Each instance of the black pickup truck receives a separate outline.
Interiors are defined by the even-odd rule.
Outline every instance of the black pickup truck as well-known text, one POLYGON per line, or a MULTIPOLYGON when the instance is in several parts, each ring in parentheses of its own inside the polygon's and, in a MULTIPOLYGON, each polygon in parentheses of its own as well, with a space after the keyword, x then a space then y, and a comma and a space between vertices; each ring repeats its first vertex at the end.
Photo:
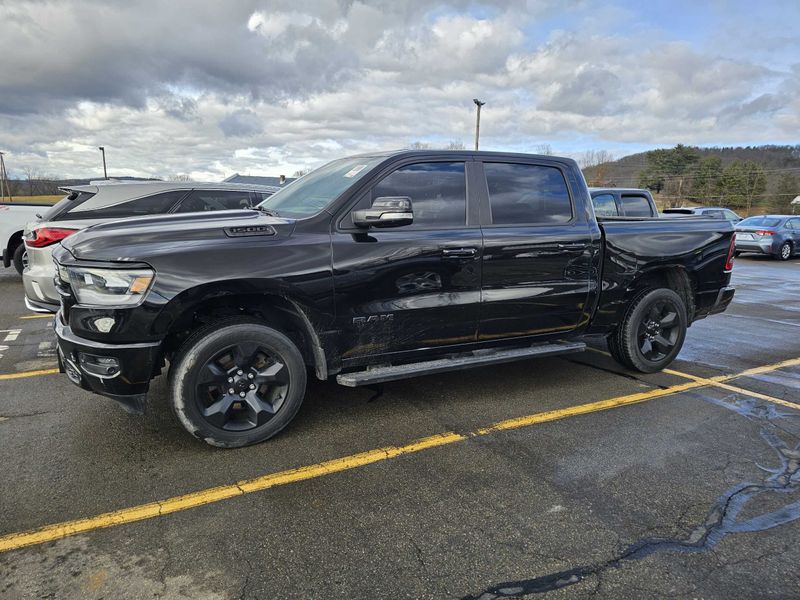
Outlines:
POLYGON ((94 226, 65 239, 55 253, 61 307, 55 322, 61 368, 79 386, 118 401, 131 412, 143 413, 150 381, 169 363, 170 400, 176 416, 189 432, 215 446, 234 447, 262 441, 279 432, 295 416, 304 396, 308 370, 323 381, 334 376, 341 385, 357 386, 456 369, 583 350, 582 335, 605 335, 612 355, 629 368, 645 372, 661 370, 677 356, 691 322, 726 309, 733 296, 730 280, 734 239, 731 224, 715 219, 596 218, 586 183, 575 161, 547 156, 482 152, 406 151, 349 157, 329 163, 276 193, 257 209, 135 218, 94 226))

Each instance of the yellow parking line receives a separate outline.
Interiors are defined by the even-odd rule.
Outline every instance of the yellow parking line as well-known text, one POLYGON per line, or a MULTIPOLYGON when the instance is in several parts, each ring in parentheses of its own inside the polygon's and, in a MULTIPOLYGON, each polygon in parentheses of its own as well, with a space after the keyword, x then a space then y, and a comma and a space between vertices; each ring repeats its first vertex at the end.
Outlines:
POLYGON ((0 374, 0 380, 7 380, 30 377, 57 374, 59 373, 59 369, 56 368, 52 369, 47 369, 30 371, 20 372, 5 374, 0 374))
POLYGON ((56 316, 53 314, 31 314, 33 315, 20 316, 19 319, 24 320, 36 319, 40 319, 45 318, 52 319, 56 316))
MULTIPOLYGON (((794 403, 772 396, 728 384, 723 382, 734 378, 743 376, 742 372, 732 376, 720 376, 713 378, 705 378, 682 372, 670 369, 664 369, 663 372, 674 375, 690 379, 700 384, 719 388, 767 401, 776 404, 799 410, 800 410, 800 403, 794 403)), ((777 370, 780 366, 774 365, 772 371, 777 370)), ((770 372, 761 370, 758 372, 770 372)), ((784 361, 788 363, 794 361, 784 361)))
MULTIPOLYGON (((473 437, 488 435, 498 431, 514 429, 638 403, 696 388, 710 385, 706 379, 687 375, 692 381, 666 388, 661 388, 553 411, 544 412, 499 422, 466 435, 450 432, 446 432, 421 439, 406 445, 384 447, 315 464, 270 474, 232 484, 202 490, 162 500, 105 513, 96 516, 49 525, 37 529, 0 536, 0 553, 60 539, 77 534, 152 518, 213 503, 254 492, 344 471, 432 448, 444 446, 473 437)), ((800 362, 799 358, 775 364, 757 368, 762 373, 800 362)))
POLYGON ((496 431, 514 429, 565 418, 619 407, 642 402, 656 398, 673 394, 706 385, 700 382, 690 382, 665 388, 661 388, 600 401, 570 407, 511 419, 499 422, 482 429, 477 430, 476 435, 484 435, 496 431))

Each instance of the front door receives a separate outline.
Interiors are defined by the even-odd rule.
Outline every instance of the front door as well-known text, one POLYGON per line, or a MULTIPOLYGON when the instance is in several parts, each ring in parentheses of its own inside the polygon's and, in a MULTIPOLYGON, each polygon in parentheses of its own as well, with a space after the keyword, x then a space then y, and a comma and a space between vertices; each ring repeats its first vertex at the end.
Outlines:
POLYGON ((414 162, 399 166, 369 188, 335 224, 332 234, 332 246, 336 311, 342 346, 340 350, 345 366, 374 361, 374 356, 476 341, 480 288, 481 231, 477 222, 468 223, 466 161, 414 162), (358 229, 352 223, 352 211, 369 207, 377 197, 404 196, 411 199, 414 218, 413 224, 390 228, 358 229))
POLYGON ((485 182, 483 221, 484 250, 482 264, 482 296, 480 314, 479 340, 487 340, 569 332, 579 327, 597 273, 591 273, 597 235, 593 235, 584 211, 576 211, 562 168, 557 164, 540 164, 524 162, 484 162, 485 182))

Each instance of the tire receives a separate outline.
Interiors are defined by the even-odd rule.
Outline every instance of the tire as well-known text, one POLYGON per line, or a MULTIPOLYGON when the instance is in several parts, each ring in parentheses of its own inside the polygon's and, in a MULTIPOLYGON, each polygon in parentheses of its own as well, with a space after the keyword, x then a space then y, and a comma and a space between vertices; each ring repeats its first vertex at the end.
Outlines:
POLYGON ((26 265, 27 259, 27 251, 25 245, 21 242, 15 249, 12 258, 12 262, 15 268, 20 275, 22 274, 26 265))
POLYGON ((793 253, 793 249, 792 245, 789 241, 785 241, 780 247, 776 256, 777 260, 785 261, 790 259, 793 253))
POLYGON ((621 323, 608 339, 610 352, 614 358, 624 366, 643 373, 653 373, 661 370, 670 364, 678 354, 684 342, 687 328, 687 313, 685 304, 679 295, 671 289, 662 288, 643 292, 633 301, 621 323))
POLYGON ((306 367, 299 349, 286 335, 259 322, 239 318, 221 321, 199 330, 188 338, 176 355, 170 374, 170 401, 176 418, 188 432, 211 445, 226 448, 235 448, 262 442, 279 433, 296 415, 302 403, 306 387, 306 367))

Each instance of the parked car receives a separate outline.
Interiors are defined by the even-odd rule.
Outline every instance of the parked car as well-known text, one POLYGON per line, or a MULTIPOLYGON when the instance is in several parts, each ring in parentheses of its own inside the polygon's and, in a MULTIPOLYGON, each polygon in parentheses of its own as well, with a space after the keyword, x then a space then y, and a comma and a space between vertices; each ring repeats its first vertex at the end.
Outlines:
POLYGON ((23 242, 23 234, 27 223, 39 218, 51 206, 47 205, 17 202, 10 203, 0 203, 0 251, 3 266, 7 268, 13 265, 21 275, 27 263, 26 249, 23 242))
POLYGON ((655 203, 649 191, 645 189, 629 188, 602 188, 593 187, 589 188, 596 216, 601 217, 617 216, 634 217, 658 217, 658 211, 655 203))
POLYGON ((737 255, 746 252, 752 252, 770 255, 780 260, 788 260, 794 255, 800 252, 800 216, 782 215, 750 216, 736 225, 736 240, 735 247, 737 255))
POLYGON ((663 210, 663 214, 675 216, 681 215, 692 216, 702 216, 712 218, 724 219, 730 221, 733 225, 739 222, 743 219, 739 215, 729 209, 720 207, 681 207, 679 208, 667 208, 663 210))
POLYGON ((664 368, 678 355, 691 322, 726 309, 732 298, 733 227, 720 219, 595 219, 589 192, 576 161, 564 158, 487 152, 408 151, 350 157, 329 163, 274 194, 253 211, 154 216, 98 225, 66 238, 55 251, 61 307, 55 321, 61 367, 76 385, 116 400, 133 413, 143 413, 150 381, 170 363, 170 401, 177 418, 189 432, 215 446, 234 447, 262 441, 276 434, 293 419, 305 395, 307 366, 323 381, 334 375, 340 385, 356 386, 445 371, 583 350, 582 334, 606 335, 613 357, 631 369, 649 373, 664 368))
POLYGON ((22 276, 28 309, 40 312, 54 312, 58 309, 59 296, 53 283, 54 271, 51 253, 56 243, 81 229, 112 220, 143 215, 213 211, 238 208, 248 208, 256 205, 274 193, 278 188, 248 184, 218 183, 200 183, 146 182, 66 187, 60 188, 68 194, 42 216, 41 220, 26 228, 24 237, 28 256, 28 265, 22 276))

